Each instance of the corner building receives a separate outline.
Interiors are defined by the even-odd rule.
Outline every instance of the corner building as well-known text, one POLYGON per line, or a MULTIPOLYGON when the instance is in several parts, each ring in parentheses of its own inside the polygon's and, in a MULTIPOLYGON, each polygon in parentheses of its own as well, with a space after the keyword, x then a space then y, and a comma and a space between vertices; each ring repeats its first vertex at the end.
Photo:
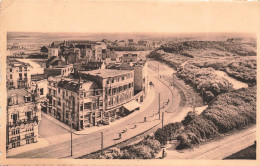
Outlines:
POLYGON ((94 82, 72 78, 64 78, 60 76, 54 77, 48 77, 48 93, 47 97, 49 101, 48 104, 48 108, 47 113, 51 115, 57 119, 69 125, 72 123, 72 127, 78 130, 82 130, 88 127, 94 126, 101 122, 101 112, 100 108, 102 108, 102 92, 97 86, 94 82))
POLYGON ((102 110, 103 116, 102 115, 103 121, 103 123, 105 123, 109 124, 109 122, 113 121, 118 118, 124 116, 130 111, 132 111, 138 108, 139 107, 139 103, 137 103, 134 99, 133 101, 134 93, 134 70, 123 70, 103 69, 99 69, 97 70, 87 71, 83 71, 79 72, 81 78, 93 81, 94 82, 102 89, 103 95, 102 93, 103 105, 103 112, 102 110), (129 104, 134 106, 130 108, 129 107, 125 108, 126 104, 129 105, 129 104))
POLYGON ((33 94, 23 89, 15 89, 13 90, 8 90, 7 93, 7 118, 6 133, 7 131, 6 137, 7 135, 6 142, 7 150, 28 144, 34 143, 38 141, 38 126, 40 122, 41 118, 41 114, 39 100, 39 95, 37 95, 37 90, 33 94))

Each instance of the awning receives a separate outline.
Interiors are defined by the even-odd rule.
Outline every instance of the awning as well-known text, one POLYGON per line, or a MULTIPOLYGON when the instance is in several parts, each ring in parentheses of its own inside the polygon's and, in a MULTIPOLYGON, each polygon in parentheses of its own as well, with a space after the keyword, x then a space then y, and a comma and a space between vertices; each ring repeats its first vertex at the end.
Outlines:
POLYGON ((133 100, 123 105, 123 107, 130 111, 131 111, 141 106, 140 105, 136 100, 135 100, 133 100))

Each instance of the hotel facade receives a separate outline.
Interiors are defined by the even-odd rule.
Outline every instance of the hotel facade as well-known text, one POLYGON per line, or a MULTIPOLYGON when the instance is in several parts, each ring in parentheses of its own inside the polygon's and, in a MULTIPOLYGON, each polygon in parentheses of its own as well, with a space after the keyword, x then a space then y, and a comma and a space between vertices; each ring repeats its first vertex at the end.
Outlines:
POLYGON ((139 107, 139 103, 133 100, 134 94, 134 70, 121 70, 101 69, 88 71, 80 71, 77 78, 57 76, 48 78, 48 87, 49 91, 47 96, 49 103, 47 113, 69 125, 72 123, 72 127, 78 130, 83 130, 88 127, 95 126, 99 124, 108 124, 116 119, 124 116, 139 107))

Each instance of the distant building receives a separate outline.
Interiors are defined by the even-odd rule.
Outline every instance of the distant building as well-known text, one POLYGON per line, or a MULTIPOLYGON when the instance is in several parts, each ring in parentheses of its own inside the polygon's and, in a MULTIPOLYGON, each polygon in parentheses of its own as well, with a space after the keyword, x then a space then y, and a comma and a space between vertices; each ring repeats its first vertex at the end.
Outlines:
POLYGON ((93 56, 96 61, 100 61, 102 60, 102 56, 104 52, 105 50, 106 52, 107 46, 105 43, 101 42, 97 42, 93 44, 91 44, 91 47, 93 56))
POLYGON ((20 62, 15 60, 9 60, 7 63, 7 69, 6 73, 7 81, 6 86, 7 84, 7 89, 11 89, 30 88, 31 84, 31 72, 32 68, 29 64, 29 63, 20 62))
POLYGON ((59 49, 55 47, 50 47, 48 50, 48 59, 54 56, 57 57, 58 57, 59 51, 59 49))
POLYGON ((134 39, 128 39, 128 45, 134 45, 135 43, 134 39))
POLYGON ((33 91, 37 88, 38 88, 40 100, 43 101, 47 100, 46 99, 47 94, 48 90, 47 77, 49 77, 45 74, 41 74, 39 75, 32 75, 31 78, 32 81, 31 86, 31 90, 33 90, 33 91))
POLYGON ((41 119, 41 115, 40 106, 38 100, 37 89, 35 92, 31 93, 23 89, 16 89, 12 90, 8 90, 7 93, 7 118, 6 133, 7 131, 6 137, 7 135, 6 142, 7 150, 28 144, 37 142, 38 140, 38 126, 41 119))
POLYGON ((126 41, 122 40, 121 40, 117 42, 116 41, 117 46, 119 46, 123 47, 127 46, 127 45, 126 41))
POLYGON ((150 46, 150 43, 148 41, 144 40, 139 40, 138 43, 138 45, 143 46, 150 46))
POLYGON ((44 74, 46 74, 48 76, 57 76, 59 75, 64 76, 68 76, 72 73, 74 73, 74 71, 73 64, 68 64, 70 65, 56 66, 58 67, 47 68, 44 70, 44 74))
POLYGON ((115 61, 120 62, 129 63, 131 62, 146 61, 146 57, 149 53, 149 51, 115 51, 115 55, 113 55, 111 59, 114 60, 116 58, 117 60, 115 61))

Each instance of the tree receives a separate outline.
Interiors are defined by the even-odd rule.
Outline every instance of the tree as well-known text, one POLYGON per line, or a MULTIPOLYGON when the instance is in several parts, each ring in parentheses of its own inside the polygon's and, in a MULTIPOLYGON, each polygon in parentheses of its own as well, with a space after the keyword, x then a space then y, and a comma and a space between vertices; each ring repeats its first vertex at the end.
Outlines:
POLYGON ((44 53, 48 53, 48 48, 46 46, 42 46, 44 47, 41 47, 40 51, 44 53))

